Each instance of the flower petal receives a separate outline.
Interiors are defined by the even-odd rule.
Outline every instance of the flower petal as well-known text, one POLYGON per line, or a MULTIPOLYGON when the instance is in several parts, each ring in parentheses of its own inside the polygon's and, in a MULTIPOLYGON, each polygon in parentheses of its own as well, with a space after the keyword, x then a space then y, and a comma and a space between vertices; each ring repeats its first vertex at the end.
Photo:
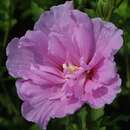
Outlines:
POLYGON ((92 108, 99 108, 104 107, 105 104, 111 104, 117 95, 121 90, 120 91, 121 80, 118 75, 114 80, 113 80, 107 85, 92 81, 90 81, 86 83, 86 92, 84 97, 84 101, 85 100, 89 103, 92 108))
MULTIPOLYGON (((73 7, 72 2, 68 2, 70 1, 66 2, 65 4, 57 6, 52 7, 50 11, 48 11, 41 15, 39 20, 37 22, 34 27, 35 30, 42 30, 42 31, 47 33, 47 35, 55 24, 57 25, 58 26, 56 27, 61 26, 65 24, 66 26, 66 20, 68 20, 68 17, 65 18, 65 16, 68 16, 68 11, 69 13, 71 9, 72 11, 73 7)), ((58 31, 58 28, 57 29, 58 31)))
POLYGON ((56 88, 52 87, 44 87, 38 86, 30 81, 18 81, 17 84, 17 90, 19 95, 24 102, 22 106, 22 114, 26 120, 27 119, 29 121, 35 122, 39 124, 42 128, 46 128, 49 120, 52 118, 60 117, 64 117, 66 115, 74 113, 74 112, 82 106, 83 102, 80 101, 74 98, 65 98, 63 99, 61 98, 62 96, 56 99, 50 99, 51 95, 56 94, 61 88, 58 87, 56 92, 56 88))
POLYGON ((74 44, 77 44, 78 47, 80 52, 80 57, 83 57, 87 63, 90 61, 93 55, 95 50, 95 46, 93 34, 93 26, 91 20, 85 13, 81 13, 80 11, 76 10, 75 9, 72 13, 72 16, 75 21, 75 22, 77 25, 77 27, 75 27, 73 37, 74 38, 76 43, 74 44))
POLYGON ((29 74, 30 64, 35 62, 34 60, 33 53, 24 48, 20 48, 18 47, 19 39, 16 38, 12 40, 9 44, 7 48, 7 54, 8 58, 6 64, 7 67, 10 74, 11 75, 14 77, 22 77, 27 78, 27 77, 29 74))
POLYGON ((89 62, 90 66, 93 66, 99 62, 103 57, 107 58, 109 57, 113 57, 121 47, 123 43, 123 41, 122 34, 123 34, 122 30, 118 29, 115 25, 109 22, 106 22, 102 20, 99 18, 95 18, 94 20, 93 18, 93 23, 94 31, 96 46, 96 51, 90 63, 89 62))
POLYGON ((93 79, 101 83, 107 84, 108 83, 112 80, 117 76, 117 71, 115 62, 111 59, 105 59, 103 60, 98 64, 95 66, 95 71, 93 77, 93 79))

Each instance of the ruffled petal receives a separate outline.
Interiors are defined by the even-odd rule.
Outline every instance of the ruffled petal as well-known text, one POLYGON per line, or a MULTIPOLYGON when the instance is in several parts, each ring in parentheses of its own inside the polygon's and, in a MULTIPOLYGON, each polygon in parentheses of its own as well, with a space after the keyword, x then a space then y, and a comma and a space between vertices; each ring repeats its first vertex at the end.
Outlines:
POLYGON ((86 92, 85 91, 84 101, 85 99, 88 104, 89 102, 89 105, 93 108, 99 108, 104 107, 105 104, 111 104, 117 95, 121 90, 120 88, 121 82, 121 80, 117 74, 117 77, 114 79, 108 84, 107 85, 92 81, 88 81, 86 84, 85 90, 86 92))
POLYGON ((54 26, 55 24, 57 25, 57 29, 56 30, 60 29, 58 28, 60 27, 64 27, 65 24, 66 26, 66 21, 68 24, 68 16, 69 12, 73 9, 73 5, 71 1, 70 3, 69 1, 65 3, 65 4, 57 6, 52 7, 50 11, 48 11, 41 15, 39 20, 36 23, 34 27, 35 30, 42 30, 42 31, 47 33, 47 34, 51 31, 52 31, 53 26, 55 28, 54 26))
POLYGON ((61 90, 63 84, 59 84, 53 85, 55 84, 47 85, 39 85, 34 83, 33 81, 29 80, 17 80, 16 84, 17 90, 19 97, 23 100, 25 100, 29 102, 34 105, 36 104, 34 103, 40 103, 40 102, 45 100, 43 99, 54 99, 60 98, 65 95, 64 94, 61 90), (57 94, 57 98, 56 96, 57 94), (55 95, 55 98, 54 97, 55 95))
POLYGON ((40 105, 36 105, 34 108, 33 106, 28 103, 30 102, 24 102, 22 106, 22 114, 25 118, 26 119, 29 121, 37 123, 41 128, 46 129, 48 123, 51 118, 60 118, 66 116, 64 115, 72 114, 78 109, 82 106, 83 103, 81 102, 75 101, 77 100, 73 101, 75 100, 66 101, 54 100, 56 101, 51 100, 47 100, 41 103, 43 104, 40 105))
POLYGON ((66 62, 77 65, 79 65, 79 60, 80 56, 78 52, 79 52, 78 48, 77 47, 70 36, 67 34, 64 35, 59 33, 53 32, 52 31, 49 35, 49 40, 48 47, 49 45, 48 49, 49 53, 50 53, 56 57, 58 57, 58 59, 60 59, 62 63, 61 64, 65 63, 66 62))
POLYGON ((61 63, 60 59, 56 58, 55 57, 49 54, 48 53, 48 44, 49 40, 48 40, 49 38, 46 33, 43 32, 39 30, 37 31, 27 31, 25 35, 26 36, 21 37, 19 41, 19 45, 17 45, 21 48, 26 48, 31 52, 32 52, 36 62, 43 65, 43 64, 46 65, 57 67, 61 63), (55 60, 53 59, 55 58, 55 60))
POLYGON ((52 118, 60 117, 64 117, 65 115, 72 114, 78 109, 82 106, 83 102, 80 101, 73 97, 63 99, 62 97, 64 93, 62 95, 61 91, 61 87, 55 86, 39 86, 35 84, 30 81, 20 81, 20 80, 16 83, 18 95, 20 96, 20 97, 24 102, 22 106, 22 114, 26 120, 27 119, 29 121, 35 122, 39 124, 42 128, 46 128, 49 120, 52 118), (51 96, 54 98, 54 94, 57 94, 58 96, 59 91, 61 95, 55 99, 52 99, 51 96))
POLYGON ((94 32, 95 36, 96 47, 96 51, 99 51, 103 53, 101 54, 106 54, 103 56, 108 57, 114 55, 121 47, 123 43, 123 39, 122 37, 123 31, 119 29, 113 24, 109 22, 102 21, 102 20, 98 18, 94 18, 96 19, 93 19, 94 32))
POLYGON ((106 59, 102 60, 99 64, 96 65, 94 69, 95 69, 95 71, 92 78, 93 79, 101 83, 107 84, 117 76, 117 70, 115 62, 114 63, 113 59, 106 59))
POLYGON ((72 6, 72 2, 67 2, 63 5, 61 5, 53 7, 49 12, 46 12, 41 16, 39 20, 36 24, 34 28, 37 30, 41 30, 47 34, 48 34, 50 40, 49 41, 49 49, 51 53, 57 57, 59 57, 63 60, 64 58, 68 58, 70 61, 71 62, 75 64, 79 64, 78 60, 80 56, 84 57, 85 61, 88 63, 91 58, 92 58, 95 48, 94 38, 93 33, 93 27, 91 19, 84 13, 81 12, 77 10, 74 10, 72 6), (53 41, 53 45, 52 43, 53 41), (59 54, 60 52, 60 56, 59 54))
POLYGON ((13 77, 20 78, 27 80, 31 79, 32 80, 36 83, 39 84, 48 84, 55 83, 57 84, 63 82, 62 75, 62 74, 59 69, 59 72, 57 66, 60 65, 61 65, 58 60, 54 60, 53 57, 48 54, 48 50, 47 39, 45 35, 40 31, 28 31, 25 35, 25 36, 20 39, 14 38, 9 44, 7 48, 7 54, 8 58, 6 63, 7 69, 8 67, 9 72, 13 77), (48 69, 47 67, 48 65, 48 69))
POLYGON ((75 45, 76 43, 78 47, 80 52, 80 57, 83 57, 85 60, 87 64, 91 59, 94 53, 95 49, 95 45, 93 31, 93 26, 91 20, 86 14, 81 12, 77 10, 73 10, 75 11, 72 11, 72 18, 76 21, 74 22, 78 25, 74 28, 73 38, 75 41, 75 45))
POLYGON ((92 66, 93 66, 97 63, 104 57, 106 58, 113 57, 122 46, 123 44, 123 39, 122 34, 123 36, 123 31, 119 29, 113 24, 109 22, 106 22, 102 20, 99 18, 94 18, 96 19, 92 19, 93 23, 94 30, 94 34, 96 45, 96 50, 94 55, 92 59, 89 64, 92 66))
POLYGON ((8 58, 6 64, 8 70, 10 75, 12 75, 12 76, 17 78, 21 77, 26 78, 29 76, 30 65, 35 62, 34 60, 33 53, 28 50, 29 49, 23 48, 19 48, 19 40, 18 38, 14 38, 9 44, 7 48, 7 54, 8 58))

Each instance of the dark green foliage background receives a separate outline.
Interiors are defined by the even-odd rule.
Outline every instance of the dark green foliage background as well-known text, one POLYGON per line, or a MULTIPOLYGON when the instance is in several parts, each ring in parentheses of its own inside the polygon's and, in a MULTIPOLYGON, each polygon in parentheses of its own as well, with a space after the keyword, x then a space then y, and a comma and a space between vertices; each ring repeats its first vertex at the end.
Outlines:
MULTIPOLYGON (((37 126, 24 120, 21 115, 20 108, 21 102, 17 96, 15 86, 15 80, 8 75, 5 65, 6 57, 5 50, 8 43, 12 38, 16 37, 20 37, 24 35, 27 30, 32 30, 35 22, 38 18, 42 12, 49 9, 52 6, 60 4, 65 2, 65 0, 0 0, 0 130, 41 130, 37 126)), ((122 85, 122 91, 111 105, 105 107, 105 111, 104 115, 98 120, 96 126, 102 126, 103 129, 94 129, 97 130, 105 130, 103 126, 106 126, 106 130, 126 130, 130 130, 130 1, 128 0, 74 0, 75 8, 79 9, 87 13, 91 17, 102 17, 104 20, 111 21, 124 31, 124 46, 116 56, 116 60, 119 72, 123 80, 122 85)), ((60 119, 51 120, 48 126, 48 130, 87 130, 86 128, 89 119, 88 106, 84 106, 81 110, 75 113, 74 115, 60 119)))

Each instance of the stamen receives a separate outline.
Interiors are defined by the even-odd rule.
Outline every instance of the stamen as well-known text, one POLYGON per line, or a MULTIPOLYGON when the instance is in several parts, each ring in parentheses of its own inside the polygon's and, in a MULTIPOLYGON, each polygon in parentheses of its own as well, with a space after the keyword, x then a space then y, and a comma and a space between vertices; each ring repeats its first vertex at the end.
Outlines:
POLYGON ((73 73, 78 70, 79 67, 71 64, 63 64, 63 68, 68 71, 68 72, 72 74, 73 73))

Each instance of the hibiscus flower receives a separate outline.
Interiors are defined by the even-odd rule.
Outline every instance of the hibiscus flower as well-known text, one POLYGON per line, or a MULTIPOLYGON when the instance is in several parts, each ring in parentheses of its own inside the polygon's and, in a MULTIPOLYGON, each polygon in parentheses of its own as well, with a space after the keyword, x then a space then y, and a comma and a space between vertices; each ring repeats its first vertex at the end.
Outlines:
POLYGON ((53 7, 48 11, 42 14, 39 19, 34 26, 34 29, 31 31, 27 31, 25 35, 19 39, 20 38, 15 38, 8 44, 7 51, 7 68, 10 75, 17 79, 16 84, 18 96, 23 100, 22 109, 22 114, 24 118, 35 123, 39 124, 42 128, 46 128, 49 120, 52 118, 60 118, 73 113, 80 108, 85 104, 89 104, 93 108, 101 108, 106 104, 110 104, 115 99, 116 95, 120 92, 121 80, 117 72, 116 65, 114 61, 114 56, 121 47, 123 42, 122 35, 124 33, 113 24, 109 22, 104 21, 99 18, 89 18, 87 14, 73 8, 73 2, 66 2, 65 4, 53 7))

